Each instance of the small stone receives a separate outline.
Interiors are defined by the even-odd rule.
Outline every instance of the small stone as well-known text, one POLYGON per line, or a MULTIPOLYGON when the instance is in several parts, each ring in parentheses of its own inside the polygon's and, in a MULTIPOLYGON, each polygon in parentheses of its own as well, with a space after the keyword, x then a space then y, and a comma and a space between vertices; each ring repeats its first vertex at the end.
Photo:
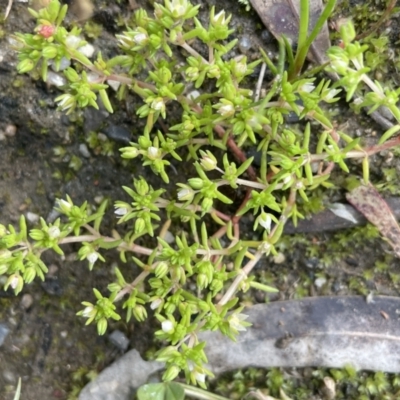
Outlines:
POLYGON ((2 141, 6 140, 6 136, 4 132, 2 131, 0 131, 0 141, 2 141))
POLYGON ((173 243, 175 240, 175 238, 173 234, 169 231, 168 230, 163 238, 168 244, 169 244, 173 243))
POLYGON ((107 80, 107 84, 115 91, 117 91, 119 88, 121 84, 119 81, 111 80, 107 80))
POLYGON ((5 381, 11 384, 16 384, 14 383, 18 380, 17 379, 14 373, 8 370, 3 371, 3 374, 2 374, 5 381))
POLYGON ((272 43, 274 39, 275 40, 273 36, 269 31, 265 29, 265 30, 262 31, 261 35, 261 39, 265 44, 272 43))
POLYGON ((326 278, 322 277, 317 278, 314 282, 315 286, 319 289, 326 284, 327 281, 326 278))
POLYGON ((29 310, 33 303, 33 296, 27 293, 22 296, 20 304, 23 309, 28 310, 29 310))
POLYGON ((2 346, 6 338, 10 331, 10 330, 6 324, 2 323, 0 323, 0 347, 2 346))
POLYGON ((26 217, 29 222, 33 224, 37 223, 39 221, 40 217, 38 214, 31 212, 27 212, 26 217))
POLYGON ((91 156, 91 155, 86 144, 83 143, 79 145, 79 151, 83 157, 88 158, 92 157, 91 156))
POLYGON ((103 202, 104 198, 104 196, 102 195, 97 195, 99 196, 95 196, 94 199, 95 203, 99 205, 103 202))
POLYGON ((95 50, 94 46, 89 43, 87 43, 87 44, 79 48, 78 49, 79 52, 88 58, 91 58, 93 55, 95 51, 95 50))
POLYGON ((129 345, 129 340, 124 333, 118 330, 114 330, 109 336, 109 338, 110 342, 120 350, 124 352, 126 351, 129 345))
POLYGON ((47 76, 46 83, 53 85, 57 87, 62 87, 60 86, 66 85, 67 81, 64 77, 57 73, 52 71, 48 71, 47 76))
POLYGON ((273 260, 275 264, 283 264, 281 263, 285 262, 286 258, 284 254, 280 252, 272 258, 274 259, 273 260))
POLYGON ((14 137, 17 131, 17 127, 16 126, 12 124, 8 124, 5 129, 4 134, 9 137, 14 137))
POLYGON ((109 126, 109 127, 104 130, 104 132, 107 136, 109 138, 118 142, 125 144, 129 144, 129 143, 131 139, 131 132, 126 128, 122 126, 112 125, 109 126))
POLYGON ((243 35, 239 41, 238 46, 240 51, 244 54, 248 52, 252 47, 252 44, 251 39, 249 36, 245 35, 243 35))

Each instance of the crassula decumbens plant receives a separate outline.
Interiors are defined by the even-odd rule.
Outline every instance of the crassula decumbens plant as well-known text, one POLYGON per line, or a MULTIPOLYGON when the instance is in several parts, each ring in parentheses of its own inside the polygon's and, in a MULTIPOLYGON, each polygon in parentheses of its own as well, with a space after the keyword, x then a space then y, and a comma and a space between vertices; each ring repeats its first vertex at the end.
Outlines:
POLYGON ((385 133, 380 144, 370 148, 362 148, 359 140, 335 128, 329 117, 329 104, 337 101, 341 86, 348 91, 348 101, 357 93, 357 108, 386 106, 399 122, 398 91, 384 88, 369 78, 363 63, 365 47, 354 41, 355 34, 350 22, 341 27, 342 46, 329 49, 331 61, 327 68, 341 77, 336 82, 297 75, 289 79, 289 72, 299 68, 299 52, 304 60, 308 29, 300 29, 297 54, 282 39, 278 60, 274 64, 263 51, 261 60, 249 63, 246 57, 232 55, 236 40, 229 26, 230 18, 223 10, 211 9, 208 23, 204 26, 196 17, 200 7, 185 0, 165 0, 163 4, 155 2, 152 16, 142 9, 136 10, 124 33, 116 35, 120 54, 108 60, 99 52, 89 59, 79 28, 67 29, 62 24, 68 8, 53 0, 47 7, 38 11, 30 10, 37 23, 34 33, 16 34, 19 62, 17 68, 20 73, 38 72, 46 81, 49 68, 64 74, 66 81, 62 94, 55 99, 60 109, 69 113, 88 107, 103 107, 111 113, 128 91, 136 93, 144 103, 132 117, 145 119, 145 129, 136 141, 121 149, 122 157, 144 165, 159 177, 159 186, 151 187, 143 177, 137 176, 131 185, 124 186, 126 198, 114 202, 115 217, 124 229, 104 233, 101 222, 108 209, 105 201, 94 213, 88 204, 76 205, 70 197, 57 201, 61 218, 50 224, 41 218, 40 226, 28 231, 23 215, 18 228, 0 226, 0 274, 9 276, 5 285, 18 293, 37 277, 44 279, 48 268, 41 260, 42 253, 51 249, 62 256, 64 243, 79 244, 78 257, 89 264, 89 268, 107 268, 103 250, 115 249, 122 263, 136 264, 141 272, 129 283, 119 269, 115 269, 115 281, 110 283, 105 294, 94 288, 94 298, 83 302, 84 308, 77 314, 97 325, 98 334, 105 334, 109 321, 123 318, 144 321, 151 311, 160 323, 155 335, 163 345, 157 354, 157 360, 167 363, 163 380, 173 380, 182 370, 189 382, 205 387, 205 377, 212 374, 205 366, 207 360, 204 342, 199 341, 198 333, 205 330, 219 330, 232 339, 249 325, 237 295, 252 288, 268 291, 276 290, 253 279, 251 271, 261 258, 274 254, 286 221, 304 218, 298 207, 298 198, 306 203, 316 188, 331 188, 330 175, 335 166, 348 173, 346 158, 362 158, 363 180, 368 181, 368 160, 370 155, 397 144, 391 137, 400 129, 398 124, 385 133), (193 162, 193 170, 179 182, 174 196, 162 187, 169 182, 170 160, 181 162, 185 158, 193 162), (274 77, 261 92, 249 77, 260 63, 266 63, 274 77), (247 215, 254 215, 254 228, 259 234, 259 240, 246 240, 241 233, 241 219, 247 215), (226 186, 243 193, 242 203, 232 215, 223 210, 233 201, 223 193, 226 186), (169 112, 172 103, 179 103, 181 114, 179 123, 171 123, 169 112), (164 235, 175 226, 183 227, 184 233, 167 242, 164 235), (295 127, 286 125, 285 116, 293 112, 300 121, 295 127), (259 152, 260 161, 255 165, 248 149, 259 152), (154 238, 155 247, 143 246, 146 235, 154 238), (109 98, 109 85, 118 86, 117 95, 109 98), (165 131, 154 128, 159 119, 164 121, 165 131))

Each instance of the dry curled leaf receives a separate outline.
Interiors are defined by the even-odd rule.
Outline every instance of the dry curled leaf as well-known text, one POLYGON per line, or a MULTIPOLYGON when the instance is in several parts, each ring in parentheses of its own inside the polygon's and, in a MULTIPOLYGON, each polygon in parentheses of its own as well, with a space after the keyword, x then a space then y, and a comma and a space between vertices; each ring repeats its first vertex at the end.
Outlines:
POLYGON ((388 241, 393 248, 397 256, 400 257, 400 228, 392 211, 386 202, 375 188, 370 184, 368 185, 360 185, 346 194, 347 200, 361 213, 366 217, 369 222, 376 226, 385 239, 388 241))
MULTIPOLYGON (((295 43, 297 42, 299 27, 300 5, 300 0, 250 0, 253 7, 259 15, 263 23, 275 37, 279 38, 284 34, 290 42, 295 43)), ((311 46, 309 56, 309 58, 319 64, 324 64, 327 60, 326 51, 330 46, 329 31, 326 23, 323 28, 311 46)), ((322 0, 309 0, 309 8, 310 12, 309 25, 309 32, 311 32, 322 12, 323 8, 322 0)))

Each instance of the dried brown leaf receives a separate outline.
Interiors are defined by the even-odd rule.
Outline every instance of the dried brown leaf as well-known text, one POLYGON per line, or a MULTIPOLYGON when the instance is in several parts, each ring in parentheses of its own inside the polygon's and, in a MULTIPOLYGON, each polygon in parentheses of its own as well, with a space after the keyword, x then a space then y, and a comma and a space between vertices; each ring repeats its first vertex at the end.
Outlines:
POLYGON ((377 227, 380 232, 393 248, 397 256, 400 256, 400 229, 395 217, 387 203, 370 183, 369 185, 360 185, 346 194, 347 200, 360 212, 367 218, 367 220, 377 227))
MULTIPOLYGON (((250 0, 253 7, 256 10, 264 24, 271 32, 274 36, 278 38, 284 35, 293 43, 297 42, 299 28, 300 0, 250 0)), ((309 58, 317 63, 322 64, 327 61, 326 51, 330 46, 329 31, 326 23, 323 28, 310 48, 309 58)), ((322 12, 323 8, 322 0, 309 0, 310 15, 309 22, 309 32, 311 32, 322 12)))

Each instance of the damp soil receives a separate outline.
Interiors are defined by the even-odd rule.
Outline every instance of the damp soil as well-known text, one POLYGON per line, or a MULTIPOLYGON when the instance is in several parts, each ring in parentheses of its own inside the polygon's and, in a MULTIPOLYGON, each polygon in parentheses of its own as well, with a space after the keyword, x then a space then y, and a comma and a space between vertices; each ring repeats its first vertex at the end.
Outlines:
MULTIPOLYGON (((130 185, 133 177, 143 176, 155 188, 160 184, 159 179, 136 163, 125 163, 118 157, 118 148, 140 135, 143 122, 134 115, 140 100, 130 95, 114 115, 92 109, 67 116, 57 110, 54 99, 60 92, 56 89, 30 77, 16 74, 16 57, 12 49, 11 32, 29 32, 35 27, 26 9, 27 3, 15 2, 6 22, 0 25, 0 102, 0 223, 17 225, 20 214, 25 214, 32 228, 38 215, 50 220, 56 216, 52 210, 57 199, 69 195, 77 205, 87 200, 94 206, 102 199, 126 199, 121 185, 130 185)), ((0 400, 12 399, 18 377, 22 378, 23 400, 74 399, 82 386, 121 354, 106 336, 98 337, 95 326, 87 326, 74 314, 82 308, 81 301, 91 301, 93 286, 105 292, 116 265, 133 278, 135 272, 133 265, 124 265, 110 253, 103 264, 89 271, 86 264, 76 261, 77 246, 64 246, 65 257, 59 257, 49 252, 43 257, 50 270, 45 282, 36 281, 25 287, 19 297, 0 289, 0 324, 9 331, 0 349, 0 400)), ((242 300, 247 304, 308 296, 327 295, 366 294, 370 293, 399 295, 400 263, 392 255, 389 247, 374 234, 372 229, 366 227, 344 232, 301 234, 285 237, 280 247, 280 256, 259 262, 256 269, 259 279, 280 289, 279 295, 268 297, 258 292, 249 292, 242 300)), ((238 53, 246 54, 250 59, 259 57, 258 48, 261 44, 273 54, 277 51, 275 42, 254 12, 249 13, 229 0, 204 0, 200 19, 205 18, 209 6, 216 5, 233 14, 232 24, 239 42, 238 53)), ((112 54, 116 48, 111 36, 123 28, 124 21, 131 13, 130 5, 138 4, 149 8, 147 1, 122 2, 110 5, 101 1, 94 1, 94 21, 104 29, 99 38, 93 41, 94 46, 112 54)), ((364 116, 355 116, 344 103, 337 105, 338 122, 365 136, 366 141, 374 142, 382 129, 364 116)), ((136 348, 144 354, 153 344, 148 341, 151 325, 120 322, 111 324, 109 332, 118 329, 125 333, 130 342, 129 348, 136 348)), ((372 172, 378 179, 382 179, 381 166, 400 171, 400 163, 396 157, 388 153, 374 156, 372 172)), ((326 201, 344 200, 343 192, 339 189, 323 196, 326 201)), ((105 229, 111 230, 115 222, 110 208, 105 221, 105 229)), ((248 220, 242 228, 252 238, 252 221, 248 220)), ((182 178, 172 170, 170 189, 182 178)), ((69 23, 79 19, 79 10, 68 16, 69 23)), ((360 174, 360 167, 355 163, 350 166, 353 173, 360 174)), ((7 0, 0 0, 0 10, 5 11, 7 0)))

